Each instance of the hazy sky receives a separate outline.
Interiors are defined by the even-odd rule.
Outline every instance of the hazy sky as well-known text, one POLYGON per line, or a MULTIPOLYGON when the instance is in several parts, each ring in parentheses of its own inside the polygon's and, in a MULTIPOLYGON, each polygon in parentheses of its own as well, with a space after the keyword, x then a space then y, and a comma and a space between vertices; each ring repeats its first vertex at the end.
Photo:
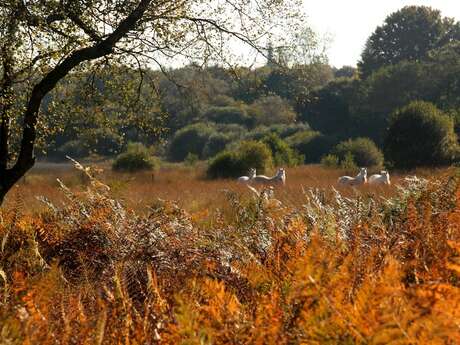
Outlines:
POLYGON ((382 24, 387 15, 407 5, 423 5, 432 7, 441 10, 443 16, 453 17, 460 21, 460 0, 412 0, 412 1, 400 0, 305 0, 305 10, 309 18, 309 23, 320 35, 329 34, 332 38, 328 52, 329 60, 332 65, 339 67, 343 65, 356 65, 367 39, 378 25, 382 24))

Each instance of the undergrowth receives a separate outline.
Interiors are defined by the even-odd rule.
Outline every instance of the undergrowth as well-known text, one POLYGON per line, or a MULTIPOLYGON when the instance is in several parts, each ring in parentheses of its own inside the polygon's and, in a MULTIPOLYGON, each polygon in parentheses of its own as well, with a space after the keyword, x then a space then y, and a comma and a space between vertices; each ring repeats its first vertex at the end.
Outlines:
POLYGON ((191 215, 170 201, 160 200, 149 206, 148 214, 136 214, 111 197, 109 188, 90 176, 91 182, 86 192, 74 192, 60 184, 67 201, 57 206, 44 199, 46 211, 33 215, 23 214, 20 199, 10 209, 2 210, 0 228, 0 344, 389 344, 455 344, 460 342, 460 178, 455 174, 438 180, 407 179, 395 196, 389 199, 367 196, 345 197, 337 191, 306 189, 303 208, 286 207, 268 190, 249 198, 227 191, 230 213, 217 209, 191 215))

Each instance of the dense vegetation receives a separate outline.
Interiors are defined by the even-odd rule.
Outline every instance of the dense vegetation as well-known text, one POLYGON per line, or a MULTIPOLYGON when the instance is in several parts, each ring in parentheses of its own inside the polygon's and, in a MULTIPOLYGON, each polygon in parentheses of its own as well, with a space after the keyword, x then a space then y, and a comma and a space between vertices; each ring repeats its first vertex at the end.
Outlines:
MULTIPOLYGON (((83 74, 76 75, 65 85, 61 85, 49 98, 43 110, 54 120, 53 114, 78 109, 68 121, 63 131, 51 135, 44 147, 49 157, 58 159, 68 154, 78 157, 93 154, 109 156, 119 153, 131 141, 155 146, 158 154, 171 161, 183 161, 190 155, 199 159, 210 159, 223 152, 231 152, 242 142, 249 140, 273 141, 272 133, 279 137, 277 143, 286 153, 273 153, 274 165, 289 165, 320 162, 321 158, 329 154, 336 154, 342 161, 344 144, 337 145, 350 139, 366 140, 359 150, 369 152, 352 154, 357 165, 385 165, 379 151, 383 150, 390 166, 409 169, 418 165, 445 165, 457 160, 456 136, 460 131, 460 24, 430 8, 413 6, 404 8, 388 17, 383 25, 377 28, 368 41, 357 70, 351 67, 336 69, 327 64, 327 59, 318 59, 307 64, 283 65, 283 56, 272 52, 266 65, 255 69, 242 68, 231 69, 215 66, 202 68, 194 65, 168 71, 166 76, 160 72, 144 70, 144 78, 152 82, 139 84, 139 74, 129 68, 113 67, 91 77, 93 88, 85 81, 91 76, 83 74), (455 133, 449 132, 449 153, 439 156, 439 150, 428 149, 439 144, 434 136, 424 136, 427 150, 424 160, 410 160, 395 158, 404 156, 403 149, 418 145, 420 137, 408 134, 404 145, 397 144, 390 125, 395 123, 393 113, 400 114, 410 102, 420 100, 430 103, 453 121, 455 133), (58 103, 67 94, 72 94, 71 102, 58 103), (122 84, 125 95, 116 95, 122 84), (99 116, 101 112, 114 114, 108 117, 99 116), (92 119, 90 126, 83 124, 92 119), (137 102, 131 101, 137 95, 137 102), (167 131, 157 131, 167 127, 167 131)), ((412 118, 407 125, 418 129, 420 118, 412 118)))
MULTIPOLYGON (((141 67, 142 45, 171 56, 187 48, 190 41, 204 41, 208 33, 225 40, 227 15, 244 13, 237 5, 251 8, 253 1, 217 1, 221 6, 197 19, 190 16, 208 8, 203 1, 149 1, 118 3, 97 0, 88 2, 44 1, 8 1, 0 6, 0 200, 16 184, 0 210, 0 345, 45 344, 460 344, 460 173, 457 168, 424 170, 428 180, 396 170, 390 185, 337 186, 337 176, 367 165, 370 175, 385 167, 405 169, 459 164, 460 104, 460 24, 428 7, 408 6, 390 15, 369 38, 357 67, 332 68, 325 57, 267 47, 266 65, 254 68, 189 64, 181 68, 158 71, 141 67), (287 185, 257 189, 222 178, 235 178, 253 168, 267 175, 279 166, 289 167, 287 185), (71 158, 77 171, 56 180, 55 164, 47 163, 41 174, 25 174, 34 163, 34 149, 39 149, 43 158, 59 161, 69 157, 111 160, 88 168, 71 158), (111 54, 131 53, 129 61, 139 63, 138 69, 120 57, 117 63, 107 63, 111 54), (17 58, 32 55, 22 52, 41 47, 31 66, 17 58), (130 31, 129 37, 116 50, 115 43, 130 31), (320 162, 328 168, 296 165, 320 162), (158 157, 169 162, 158 171, 158 157), (95 60, 84 67, 78 62, 95 60)), ((257 1, 261 9, 277 10, 283 4, 297 4, 293 1, 257 1)), ((214 47, 211 40, 193 48, 204 53, 204 61, 220 61, 206 50, 214 47)), ((297 42, 311 41, 314 35, 306 29, 297 42)), ((284 16, 294 22, 295 6, 284 16)), ((253 25, 260 36, 261 26, 253 25)))
POLYGON ((2 246, 0 257, 0 318, 2 341, 7 344, 115 344, 180 344, 255 344, 360 344, 396 342, 400 344, 454 344, 460 341, 458 329, 460 294, 460 183, 456 173, 437 180, 407 179, 393 197, 346 196, 317 189, 305 190, 299 207, 288 206, 274 199, 249 197, 227 192, 227 201, 191 215, 170 201, 159 200, 150 206, 147 214, 136 214, 111 197, 104 185, 93 179, 87 193, 74 193, 63 187, 67 202, 60 206, 49 203, 45 211, 34 215, 24 215, 20 200, 1 212, 0 235, 2 246))

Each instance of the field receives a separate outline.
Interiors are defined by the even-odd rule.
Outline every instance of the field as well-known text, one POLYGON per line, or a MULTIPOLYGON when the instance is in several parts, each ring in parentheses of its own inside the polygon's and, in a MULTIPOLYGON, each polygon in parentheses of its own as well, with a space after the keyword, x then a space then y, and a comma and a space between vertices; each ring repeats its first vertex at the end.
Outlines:
MULTIPOLYGON (((199 164, 194 167, 172 164, 154 172, 122 173, 113 172, 108 163, 89 163, 84 166, 104 170, 95 174, 96 178, 110 187, 112 196, 120 200, 128 207, 140 212, 146 211, 149 205, 159 199, 175 201, 180 207, 190 212, 210 211, 216 208, 226 206, 226 192, 231 191, 244 195, 252 195, 248 188, 237 183, 233 180, 210 180, 205 178, 205 167, 199 164)), ((306 199, 304 191, 310 188, 319 188, 331 192, 331 187, 336 188, 348 196, 355 196, 359 194, 366 196, 388 197, 394 195, 397 187, 405 177, 415 175, 422 178, 434 176, 438 177, 446 174, 446 169, 422 169, 401 173, 391 174, 392 186, 388 187, 365 186, 358 188, 345 188, 337 185, 337 178, 345 174, 354 176, 357 172, 323 168, 318 165, 287 168, 287 183, 285 187, 276 189, 276 198, 289 207, 301 207, 306 199)), ((7 208, 20 200, 26 205, 24 212, 32 212, 42 209, 44 205, 36 197, 44 196, 54 202, 59 202, 63 200, 64 195, 59 189, 58 179, 74 191, 83 191, 87 188, 89 181, 85 174, 79 171, 71 164, 65 164, 39 163, 17 186, 8 196, 6 203, 7 208)), ((370 170, 369 174, 379 172, 370 170)))
POLYGON ((95 180, 69 165, 39 164, 10 194, 2 211, 0 269, 0 344, 455 344, 460 342, 460 182, 456 169, 425 170, 392 174, 392 187, 338 188, 336 181, 343 171, 308 166, 287 169, 287 186, 275 190, 275 200, 260 197, 234 181, 211 181, 204 179, 204 167, 167 166, 153 173, 120 174, 111 172, 103 163, 95 180), (60 179, 66 187, 60 187, 55 178, 60 179), (36 196, 45 196, 46 202, 39 201, 36 196))

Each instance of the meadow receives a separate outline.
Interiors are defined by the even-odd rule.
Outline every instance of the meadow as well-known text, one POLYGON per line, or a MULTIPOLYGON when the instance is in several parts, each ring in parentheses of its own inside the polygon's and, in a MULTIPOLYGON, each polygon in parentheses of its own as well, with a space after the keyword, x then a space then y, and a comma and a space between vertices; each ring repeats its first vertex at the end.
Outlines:
MULTIPOLYGON (((199 163, 194 166, 189 166, 182 164, 167 164, 159 170, 130 173, 121 173, 112 171, 108 162, 88 162, 84 167, 89 167, 92 175, 110 187, 111 195, 119 200, 126 206, 139 212, 148 211, 148 206, 159 199, 173 201, 189 212, 211 211, 218 207, 226 207, 227 192, 234 192, 251 197, 252 193, 246 186, 237 183, 235 179, 224 179, 212 180, 206 178, 206 165, 199 163)), ((371 186, 367 185, 356 188, 350 188, 339 186, 337 182, 338 177, 347 174, 354 177, 358 171, 325 168, 320 165, 306 165, 287 169, 287 182, 285 186, 276 190, 276 198, 282 201, 284 205, 292 207, 301 207, 305 201, 305 191, 311 188, 319 188, 331 193, 332 187, 338 189, 347 196, 354 196, 358 195, 384 197, 392 196, 405 177, 414 175, 422 178, 437 177, 447 174, 447 170, 443 168, 435 169, 418 169, 406 172, 391 173, 392 186, 371 186)), ((90 182, 86 175, 76 169, 70 162, 66 164, 40 163, 33 169, 27 175, 8 196, 5 203, 7 208, 21 201, 26 207, 21 211, 32 212, 43 209, 44 205, 37 197, 45 197, 51 201, 59 203, 63 201, 64 195, 59 189, 58 179, 65 185, 76 192, 85 191, 90 182)), ((370 169, 369 175, 379 172, 375 169, 370 169)))
POLYGON ((68 166, 39 165, 12 193, 1 213, 0 290, 0 344, 457 344, 460 340, 460 180, 455 169, 415 171, 419 178, 407 178, 407 174, 394 174, 391 187, 332 188, 340 171, 308 166, 287 170, 287 186, 276 190, 276 200, 259 197, 234 181, 207 181, 200 167, 167 167, 154 173, 118 174, 106 170, 96 179, 68 166), (45 196, 40 205, 34 195, 45 196), (60 187, 56 176, 64 183, 60 187))

